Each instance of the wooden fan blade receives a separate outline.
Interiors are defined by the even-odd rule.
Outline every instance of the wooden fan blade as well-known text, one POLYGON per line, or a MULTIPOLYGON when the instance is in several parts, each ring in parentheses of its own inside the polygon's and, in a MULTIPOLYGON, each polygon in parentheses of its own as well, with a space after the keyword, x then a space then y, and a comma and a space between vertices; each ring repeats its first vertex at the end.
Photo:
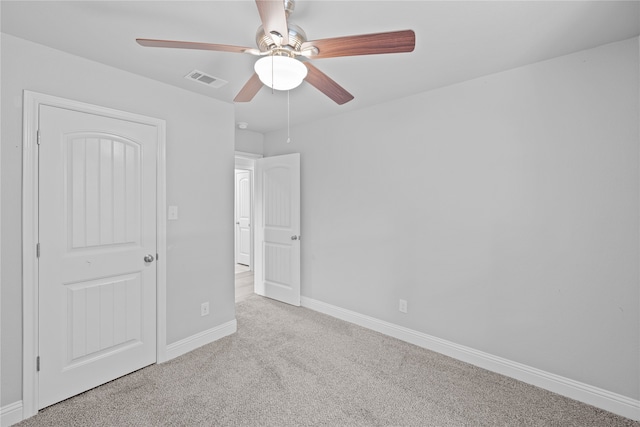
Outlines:
POLYGON ((312 51, 314 47, 318 49, 318 53, 309 55, 310 58, 325 58, 349 56, 380 54, 410 52, 414 50, 415 46, 415 33, 411 30, 402 30, 402 31, 357 35, 316 40, 303 43, 301 47, 302 51, 308 50, 312 51))
POLYGON ((261 88, 262 88, 263 84, 260 80, 258 74, 254 73, 234 99, 234 102, 247 102, 251 101, 261 88))
MULTIPOLYGON (((264 32, 268 35, 274 32, 282 36, 282 40, 281 45, 285 46, 289 44, 288 31, 288 25, 283 0, 256 0, 256 3, 263 26, 264 32)), ((274 40, 275 43, 278 40, 274 40)))
POLYGON ((183 49, 207 50, 214 51, 221 51, 226 52, 260 54, 260 53, 257 49, 245 47, 229 45, 194 42, 167 40, 143 39, 136 39, 137 43, 143 46, 148 47, 176 48, 183 49))
POLYGON ((304 62, 304 65, 308 68, 308 73, 305 79, 306 81, 326 95, 338 104, 341 105, 351 100, 355 97, 352 95, 321 71, 317 68, 308 62, 304 62))

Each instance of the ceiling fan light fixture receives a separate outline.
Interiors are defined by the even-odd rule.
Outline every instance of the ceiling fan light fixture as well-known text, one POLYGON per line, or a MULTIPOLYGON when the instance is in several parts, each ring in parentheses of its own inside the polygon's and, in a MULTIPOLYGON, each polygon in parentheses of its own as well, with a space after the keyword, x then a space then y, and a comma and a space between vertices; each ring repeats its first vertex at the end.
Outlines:
POLYGON ((290 90, 300 85, 307 75, 307 67, 300 61, 294 58, 287 56, 271 55, 260 58, 255 64, 254 69, 259 77, 261 82, 267 86, 276 90, 290 90))

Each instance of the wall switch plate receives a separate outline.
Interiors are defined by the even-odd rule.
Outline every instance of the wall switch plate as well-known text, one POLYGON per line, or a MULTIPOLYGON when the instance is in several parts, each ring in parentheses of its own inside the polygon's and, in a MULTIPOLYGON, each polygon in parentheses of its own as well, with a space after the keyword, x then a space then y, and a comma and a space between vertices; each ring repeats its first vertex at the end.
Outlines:
POLYGON ((407 301, 402 299, 400 299, 399 302, 399 311, 403 313, 407 313, 407 301))
POLYGON ((209 315, 209 302, 205 302, 201 304, 201 316, 204 316, 209 315))
POLYGON ((168 208, 168 212, 167 219, 170 220, 177 220, 178 218, 178 207, 176 206, 169 206, 168 208))

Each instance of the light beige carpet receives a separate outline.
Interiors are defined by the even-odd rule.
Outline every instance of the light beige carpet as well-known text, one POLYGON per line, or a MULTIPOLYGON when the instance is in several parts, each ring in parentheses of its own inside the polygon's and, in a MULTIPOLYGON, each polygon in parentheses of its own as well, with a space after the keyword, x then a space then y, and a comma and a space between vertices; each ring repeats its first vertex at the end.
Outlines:
POLYGON ((251 296, 237 304, 238 332, 164 364, 151 366, 43 410, 37 416, 23 422, 21 426, 401 426, 636 426, 640 424, 607 412, 330 317, 302 308, 297 308, 256 296, 251 296))

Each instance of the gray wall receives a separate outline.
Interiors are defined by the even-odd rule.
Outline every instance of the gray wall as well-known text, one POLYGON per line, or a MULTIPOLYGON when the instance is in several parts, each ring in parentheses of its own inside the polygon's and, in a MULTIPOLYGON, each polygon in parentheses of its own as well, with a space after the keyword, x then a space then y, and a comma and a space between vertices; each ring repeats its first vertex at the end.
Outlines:
POLYGON ((470 347, 633 398, 639 399, 639 130, 638 39, 636 38, 515 69, 294 128, 290 145, 282 131, 265 135, 265 156, 300 151, 302 174, 302 295, 470 347), (408 300, 408 314, 398 313, 398 299, 408 300))
POLYGON ((264 150, 264 134, 252 131, 236 129, 235 140, 235 150, 238 151, 256 154, 263 154, 264 150))
POLYGON ((167 203, 179 206, 180 220, 168 222, 167 291, 167 344, 171 343, 234 319, 233 257, 233 222, 234 114, 232 105, 224 103, 10 36, 3 34, 1 47, 2 123, 1 203, 2 211, 1 279, 2 319, 1 343, 2 353, 1 406, 21 400, 22 341, 21 255, 22 93, 25 89, 164 119, 167 124, 167 203), (200 303, 210 301, 211 316, 200 317, 200 303))

